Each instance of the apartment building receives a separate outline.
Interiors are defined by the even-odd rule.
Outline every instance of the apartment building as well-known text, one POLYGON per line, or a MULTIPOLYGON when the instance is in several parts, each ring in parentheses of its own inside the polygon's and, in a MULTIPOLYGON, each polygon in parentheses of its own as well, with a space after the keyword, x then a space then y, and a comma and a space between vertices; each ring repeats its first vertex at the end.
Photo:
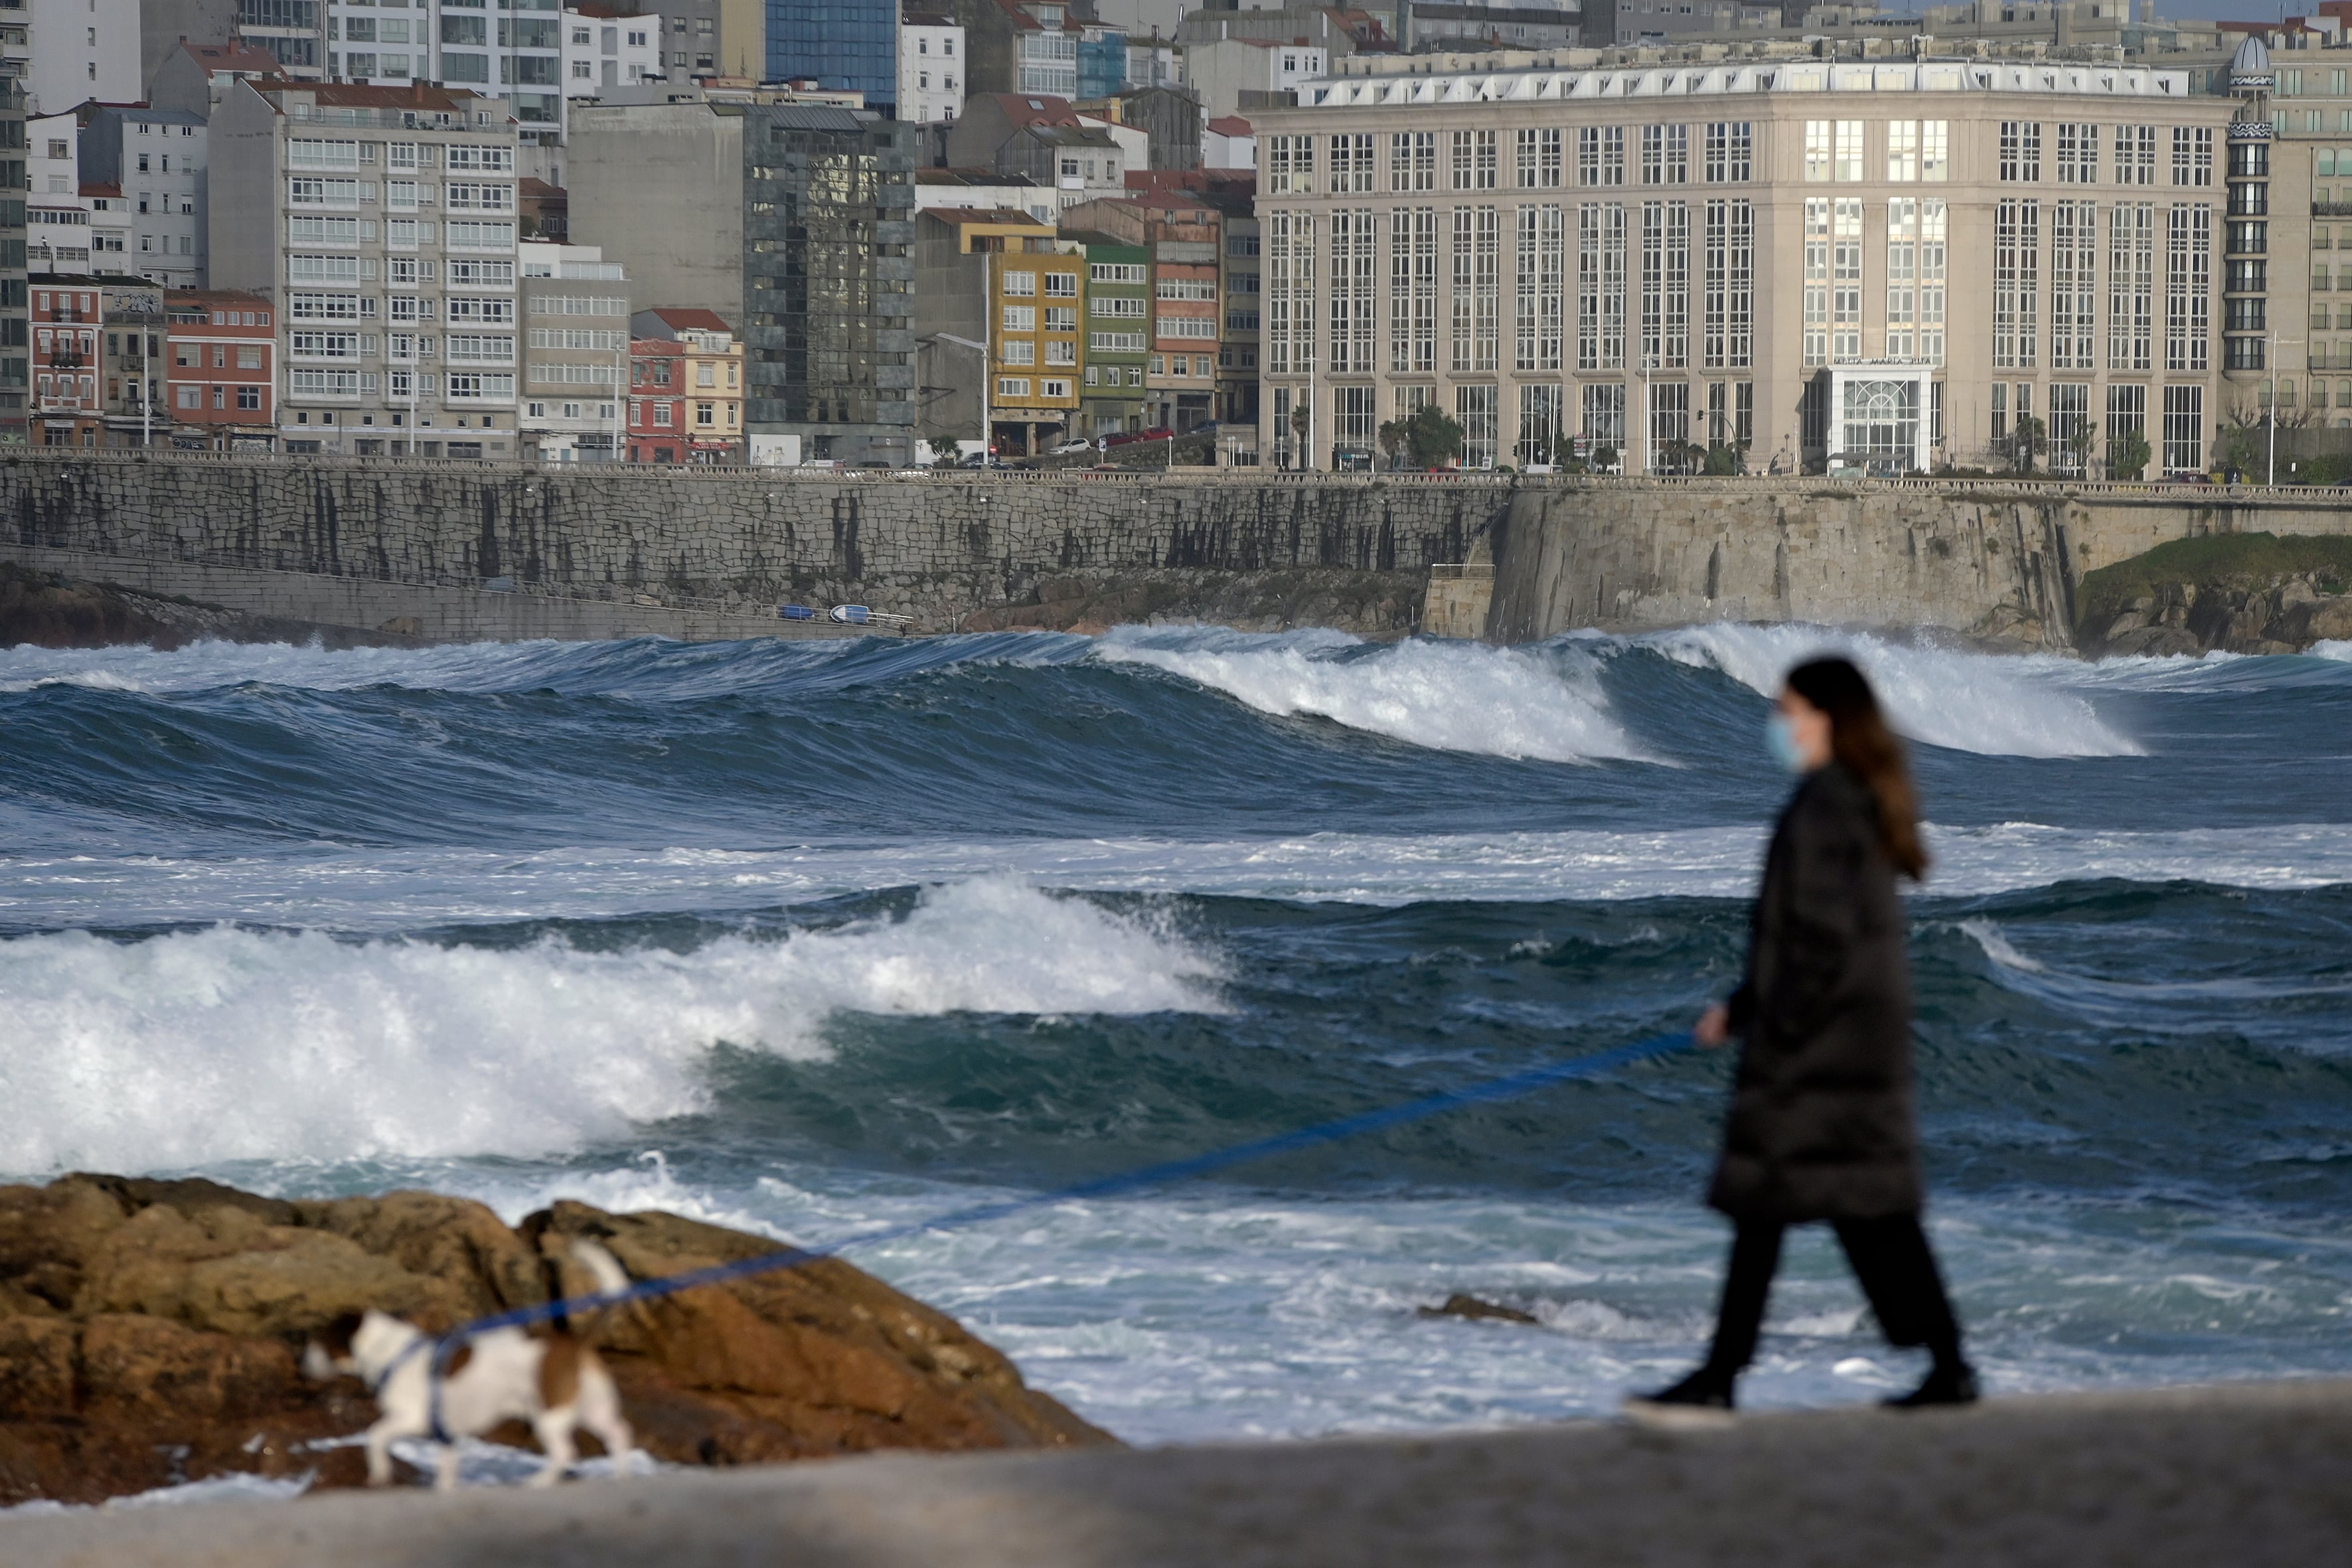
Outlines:
POLYGON ((289 75, 273 54, 242 43, 207 44, 190 42, 184 38, 165 58, 151 77, 146 96, 149 108, 184 110, 208 122, 240 80, 289 75))
POLYGON ((520 454, 527 460, 558 463, 615 461, 626 446, 620 389, 629 342, 632 308, 624 266, 604 259, 599 247, 525 241, 518 245, 524 364, 520 454))
MULTIPOLYGON (((2269 421, 2289 427, 2352 427, 2352 46, 2346 26, 2352 5, 2324 5, 2319 26, 2305 20, 2242 37, 2227 75, 2237 110, 2230 124, 2221 354, 2226 422, 2240 426, 2269 421)), ((2268 474, 2267 440, 2260 470, 2268 474)))
POLYGON ((700 307, 738 323, 746 355, 746 434, 765 457, 909 465, 914 460, 913 227, 916 128, 829 104, 743 100, 578 106, 570 153, 572 235, 624 264, 640 303, 700 307))
POLYGON ((323 0, 327 77, 351 83, 393 87, 430 82, 505 100, 526 142, 560 142, 564 124, 564 24, 560 0, 501 0, 492 8, 482 0, 415 0, 414 7, 394 7, 378 0, 323 0))
POLYGON ((72 7, 42 5, 34 18, 22 71, 29 114, 43 116, 62 113, 87 100, 135 101, 142 94, 140 0, 84 0, 72 7))
POLYGON ((105 440, 105 406, 100 346, 110 290, 121 282, 86 274, 42 273, 29 279, 33 394, 38 444, 55 447, 98 447, 105 440))
POLYGON ((950 16, 939 13, 909 11, 901 14, 898 44, 898 118, 920 124, 942 123, 955 120, 966 94, 964 30, 950 16))
POLYGON ((26 260, 26 232, 21 198, 27 192, 24 95, 15 81, 0 77, 0 446, 24 444, 29 437, 30 354, 29 302, 26 260))
POLYGON ((436 88, 269 83, 240 80, 214 121, 211 237, 214 284, 268 298, 276 305, 285 373, 278 426, 286 451, 375 456, 509 458, 517 452, 516 131, 504 100, 436 88))
POLYGON ((1019 176, 1055 192, 1058 207, 1123 193, 1126 170, 1135 166, 1109 122, 1080 115, 1067 99, 1044 95, 975 93, 967 100, 962 113, 946 135, 946 156, 951 168, 989 168, 1003 175, 1019 176))
POLYGON ((25 205, 27 267, 33 271, 81 273, 92 270, 92 205, 82 195, 77 145, 80 130, 74 113, 29 116, 25 124, 27 195, 25 205))
POLYGON ((1087 264, 1080 420, 1076 434, 1092 438, 1145 428, 1145 375, 1150 351, 1151 301, 1150 249, 1108 235, 1064 227, 1061 237, 1082 246, 1087 264))
POLYGON ((172 290, 163 300, 167 341, 162 395, 155 410, 160 421, 168 417, 171 445, 186 449, 222 451, 268 451, 276 441, 278 331, 272 300, 260 295, 232 290, 172 290))
POLYGON ((1188 192, 1150 191, 1128 199, 1090 202, 1069 209, 1067 220, 1146 247, 1150 257, 1152 305, 1146 367, 1146 424, 1185 432, 1213 418, 1223 321, 1222 214, 1188 192))
POLYGON ((1084 359, 1079 319, 1088 266, 1084 245, 1060 236, 1053 226, 1011 210, 940 209, 921 214, 916 224, 917 333, 924 347, 923 385, 970 390, 929 405, 925 415, 934 446, 984 429, 992 447, 1005 455, 1034 455, 1070 432, 1079 407, 1084 359))
POLYGON ((570 99, 594 98, 603 90, 627 84, 666 80, 663 55, 663 16, 655 13, 626 13, 619 8, 590 5, 563 11, 563 93, 570 99))
POLYGON ((100 363, 105 429, 100 444, 112 446, 145 446, 169 437, 170 416, 163 384, 169 363, 163 289, 152 283, 110 277, 100 299, 104 331, 100 363))
POLYGON ((78 145, 79 187, 89 210, 91 270, 132 272, 167 289, 197 289, 208 282, 209 126, 201 113, 133 106, 89 104, 81 109, 78 145))
POLYGON ((629 427, 631 462, 734 464, 743 459, 744 351, 729 324, 715 312, 699 309, 659 308, 635 313, 632 325, 629 427))
POLYGON ((1359 55, 1287 109, 1258 114, 1265 287, 1262 442, 1281 459, 1321 468, 1371 450, 1379 424, 1435 404, 1463 425, 1469 467, 1541 461, 1556 428, 1657 468, 1713 445, 1744 451, 1749 467, 1789 470, 1838 458, 1907 468, 2007 460, 2020 435, 2072 466, 2097 460, 2137 431, 2166 471, 2201 469, 2210 453, 2221 373, 2213 333, 2231 103, 2192 92, 2188 73, 2121 65, 1787 59, 1575 69, 1537 56, 1488 57, 1475 68, 1410 74, 1397 63, 1359 55))
POLYGON ((1323 78, 1330 68, 1331 54, 1327 48, 1290 39, 1229 37, 1191 44, 1184 57, 1185 81, 1200 97, 1206 117, 1254 116, 1260 108, 1287 106, 1295 101, 1299 85, 1323 78))

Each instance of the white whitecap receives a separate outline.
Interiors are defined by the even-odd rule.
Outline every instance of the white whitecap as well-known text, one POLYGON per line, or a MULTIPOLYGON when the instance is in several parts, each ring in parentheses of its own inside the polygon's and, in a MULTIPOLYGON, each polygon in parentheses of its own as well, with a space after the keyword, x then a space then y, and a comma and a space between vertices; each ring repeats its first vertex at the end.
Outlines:
POLYGON ((1714 668, 1765 696, 1777 695, 1790 668, 1810 658, 1831 652, 1850 658, 1865 671, 1892 724, 1915 741, 1983 754, 2060 758, 2143 754, 2143 748, 2110 725, 2084 696, 2069 687, 2084 667, 2076 661, 2035 656, 1982 654, 1926 645, 1899 644, 1865 634, 1810 626, 1714 623, 1643 636, 1633 643, 1694 668, 1714 668))
POLYGON ((1560 763, 1646 759, 1611 712, 1608 700, 1591 670, 1573 671, 1538 653, 1473 644, 1417 639, 1367 648, 1357 637, 1328 631, 1254 636, 1210 628, 1117 628, 1099 640, 1095 656, 1105 662, 1145 664, 1228 695, 1260 711, 1279 716, 1309 715, 1432 749, 1560 763))
POLYGON ((824 1024, 835 1013, 920 1016, 960 1012, 1063 1015, 1218 1010, 1215 961, 1178 938, 1076 899, 1055 899, 1011 879, 991 879, 935 889, 909 915, 765 942, 727 937, 691 951, 584 952, 552 942, 504 950, 216 928, 121 943, 71 931, 0 941, 0 1007, 9 1047, 0 1057, 0 1170, 27 1174, 73 1167, 139 1172, 257 1158, 307 1160, 555 1152, 706 1106, 702 1063, 719 1041, 803 1058, 824 1053, 824 1024))

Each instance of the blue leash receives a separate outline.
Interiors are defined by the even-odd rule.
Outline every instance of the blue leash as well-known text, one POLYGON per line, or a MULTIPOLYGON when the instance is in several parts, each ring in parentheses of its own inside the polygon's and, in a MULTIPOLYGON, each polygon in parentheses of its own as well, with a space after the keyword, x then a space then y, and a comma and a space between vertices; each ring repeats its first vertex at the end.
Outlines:
POLYGON ((1688 1031, 1654 1036, 1617 1047, 1286 1133, 1071 1185, 1045 1194, 975 1205, 923 1219, 881 1226, 817 1248, 784 1247, 777 1252, 636 1282, 625 1290, 526 1306, 474 1321, 436 1342, 418 1340, 393 1365, 427 1342, 434 1342, 435 1422, 441 1370, 457 1346, 479 1333, 678 1293, 688 1289, 802 1266, 856 1247, 877 1245, 931 1231, 961 1228, 1072 1201, 1104 1197, 1200 1176, 1248 1163, 1406 1124, 1465 1107, 1515 1100, 1562 1082, 1595 1077, 1619 1068, 1688 1047, 1694 1041, 1688 1031))

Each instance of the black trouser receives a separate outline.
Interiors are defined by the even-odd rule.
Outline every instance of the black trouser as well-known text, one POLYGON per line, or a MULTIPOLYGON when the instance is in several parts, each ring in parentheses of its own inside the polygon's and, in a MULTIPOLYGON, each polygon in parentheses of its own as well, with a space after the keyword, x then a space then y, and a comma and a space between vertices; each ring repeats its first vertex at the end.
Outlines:
MULTIPOLYGON (((1869 1219, 1834 1221, 1837 1237, 1888 1342, 1899 1347, 1927 1346, 1940 1366, 1960 1362, 1960 1332, 1927 1239, 1916 1215, 1901 1215, 1869 1219)), ((1736 1373, 1748 1364, 1754 1355, 1772 1280, 1780 1261, 1785 1226, 1776 1222, 1742 1221, 1737 1226, 1709 1367, 1722 1373, 1736 1373)))

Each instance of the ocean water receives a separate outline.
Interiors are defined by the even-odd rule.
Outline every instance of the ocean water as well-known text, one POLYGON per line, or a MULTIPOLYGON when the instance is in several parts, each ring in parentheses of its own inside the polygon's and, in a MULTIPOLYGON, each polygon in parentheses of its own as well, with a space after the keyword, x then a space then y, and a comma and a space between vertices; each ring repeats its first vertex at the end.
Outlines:
MULTIPOLYGON (((2352 647, 2297 658, 2109 660, 2000 658, 1806 628, 1706 626, 1630 639, 1580 635, 1527 649, 1186 629, 797 644, 531 644, 335 652, 273 646, 0 653, 0 1173, 29 1180, 72 1169, 190 1173, 301 1195, 423 1184, 477 1194, 512 1219, 556 1196, 679 1211, 809 1244, 1257 1138, 1680 1026, 1735 980, 1762 833, 1787 786, 1759 744, 1768 693, 1798 658, 1835 645, 1862 658, 1916 749, 1938 868, 1911 903, 1933 1231, 1994 1392, 2352 1371, 2352 647)), ((866 1247, 853 1259, 965 1320, 1085 1415, 1138 1443, 1492 1424, 1591 1414, 1684 1368, 1705 1341, 1726 1235, 1699 1204, 1729 1063, 1690 1053, 1198 1182, 866 1247), (1454 1290, 1525 1307, 1534 1327, 1420 1317, 1454 1290)), ((1853 1402, 1904 1385, 1916 1362, 1880 1345, 1825 1237, 1794 1247, 1748 1396, 1762 1405, 1853 1402)))

